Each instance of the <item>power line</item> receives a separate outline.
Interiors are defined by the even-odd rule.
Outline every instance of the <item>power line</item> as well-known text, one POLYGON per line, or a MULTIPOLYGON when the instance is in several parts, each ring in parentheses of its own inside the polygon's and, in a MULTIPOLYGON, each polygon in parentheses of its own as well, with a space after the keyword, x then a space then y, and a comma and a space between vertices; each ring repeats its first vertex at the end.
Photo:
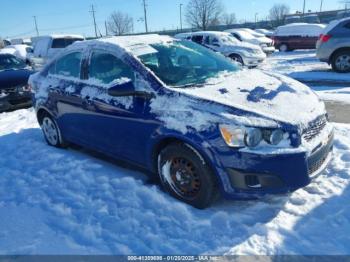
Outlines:
POLYGON ((92 13, 94 25, 96 39, 98 37, 97 30, 96 20, 95 16, 95 12, 96 12, 94 8, 94 5, 91 5, 91 9, 90 13, 92 13))

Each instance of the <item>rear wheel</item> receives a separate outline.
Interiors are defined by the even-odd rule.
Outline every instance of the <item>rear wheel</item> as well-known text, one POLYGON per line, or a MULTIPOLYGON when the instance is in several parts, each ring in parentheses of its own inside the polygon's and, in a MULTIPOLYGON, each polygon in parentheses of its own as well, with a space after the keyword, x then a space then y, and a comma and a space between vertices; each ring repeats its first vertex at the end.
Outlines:
POLYGON ((332 60, 332 69, 337 72, 342 73, 346 73, 350 72, 350 50, 345 50, 347 51, 342 51, 335 54, 332 60))
POLYGON ((217 194, 217 189, 214 177, 210 169, 200 154, 191 147, 185 144, 176 143, 168 146, 160 152, 158 159, 158 172, 163 188, 176 198, 197 208, 202 209, 208 207, 215 198, 217 194))
POLYGON ((59 130, 58 126, 54 120, 50 115, 46 114, 42 117, 41 124, 41 128, 43 132, 45 139, 50 146, 52 146, 60 148, 66 147, 66 143, 62 139, 60 130, 59 130))
POLYGON ((279 47, 279 51, 281 52, 285 52, 289 51, 289 48, 287 44, 281 44, 279 47))
POLYGON ((243 60, 241 56, 237 54, 231 54, 230 57, 232 60, 242 65, 243 67, 244 63, 243 60))

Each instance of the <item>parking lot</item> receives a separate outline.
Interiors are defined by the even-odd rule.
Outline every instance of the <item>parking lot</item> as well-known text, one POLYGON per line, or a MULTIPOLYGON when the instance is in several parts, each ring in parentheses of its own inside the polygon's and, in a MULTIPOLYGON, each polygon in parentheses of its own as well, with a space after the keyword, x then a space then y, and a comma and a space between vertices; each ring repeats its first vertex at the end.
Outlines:
POLYGON ((265 197, 258 201, 233 201, 217 200, 211 208, 201 211, 176 201, 161 190, 158 184, 148 180, 142 171, 122 165, 97 154, 75 147, 65 150, 48 147, 36 120, 33 108, 0 114, 0 211, 0 253, 37 254, 137 254, 171 253, 176 254, 188 253, 223 254, 289 254, 293 253, 314 254, 346 254, 348 250, 346 244, 350 213, 347 207, 350 197, 349 183, 350 179, 350 126, 343 123, 349 123, 350 106, 349 75, 330 72, 328 65, 318 62, 313 51, 296 51, 289 53, 277 53, 268 58, 262 68, 288 75, 306 83, 326 102, 330 117, 335 124, 336 137, 333 161, 309 186, 287 195, 265 197), (321 238, 329 241, 314 245, 321 238), (318 82, 320 72, 324 78, 318 82))

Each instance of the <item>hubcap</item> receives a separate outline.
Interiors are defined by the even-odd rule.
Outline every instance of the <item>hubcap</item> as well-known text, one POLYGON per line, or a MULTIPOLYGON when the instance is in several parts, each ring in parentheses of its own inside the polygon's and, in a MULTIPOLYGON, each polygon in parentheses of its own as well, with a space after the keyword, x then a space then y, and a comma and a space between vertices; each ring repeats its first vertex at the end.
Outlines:
POLYGON ((51 119, 47 117, 46 117, 43 119, 42 128, 45 135, 45 136, 51 145, 57 145, 58 141, 58 133, 57 129, 55 125, 51 119))
POLYGON ((336 61, 336 65, 339 70, 344 71, 348 71, 350 68, 350 55, 341 55, 343 56, 339 56, 336 61))
POLYGON ((198 193, 200 189, 201 183, 199 175, 197 171, 192 162, 184 158, 174 158, 171 160, 170 171, 170 176, 172 181, 173 188, 176 192, 179 195, 186 198, 194 198, 198 193))
POLYGON ((281 45, 280 47, 280 51, 284 52, 287 51, 287 46, 285 45, 281 45))

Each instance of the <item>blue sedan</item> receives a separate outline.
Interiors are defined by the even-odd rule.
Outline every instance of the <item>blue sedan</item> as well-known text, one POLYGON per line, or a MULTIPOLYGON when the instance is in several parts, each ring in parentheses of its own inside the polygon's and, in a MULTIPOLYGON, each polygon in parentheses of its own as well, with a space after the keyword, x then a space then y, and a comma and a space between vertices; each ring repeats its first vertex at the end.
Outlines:
POLYGON ((263 195, 289 192, 305 186, 326 167, 330 160, 333 143, 333 128, 328 120, 324 105, 310 89, 299 82, 274 73, 243 69, 225 57, 194 43, 157 35, 115 37, 76 43, 66 49, 40 72, 31 76, 29 82, 34 93, 34 101, 38 120, 48 145, 62 148, 72 142, 144 168, 159 176, 162 186, 174 197, 198 208, 208 207, 219 192, 227 198, 242 199, 252 199, 263 195), (195 56, 196 63, 181 63, 180 57, 190 61, 195 56))

